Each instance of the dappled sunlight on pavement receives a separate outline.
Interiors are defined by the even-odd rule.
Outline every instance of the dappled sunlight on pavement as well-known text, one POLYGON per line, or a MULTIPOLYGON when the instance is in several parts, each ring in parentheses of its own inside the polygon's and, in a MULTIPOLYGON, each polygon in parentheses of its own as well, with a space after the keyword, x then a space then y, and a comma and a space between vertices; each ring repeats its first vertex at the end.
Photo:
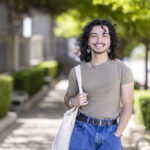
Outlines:
MULTIPOLYGON (((63 100, 65 92, 67 88, 67 82, 66 80, 62 80, 52 89, 51 89, 43 99, 35 105, 29 110, 23 113, 19 114, 18 118, 16 122, 12 127, 5 131, 0 135, 0 150, 50 150, 51 145, 52 141, 56 134, 59 126, 61 122, 61 120, 66 109, 63 100)), ((126 132, 125 136, 123 140, 124 150, 131 150, 130 147, 130 139, 128 139, 128 130, 126 130, 126 132)))
POLYGON ((33 118, 31 119, 18 119, 17 123, 21 123, 22 125, 16 129, 13 130, 10 134, 4 141, 0 146, 1 147, 0 149, 6 149, 13 148, 14 150, 19 149, 19 150, 23 149, 34 150, 43 149, 41 150, 46 150, 50 149, 50 143, 56 134, 58 126, 59 126, 61 119, 43 119, 37 118, 39 119, 33 118))

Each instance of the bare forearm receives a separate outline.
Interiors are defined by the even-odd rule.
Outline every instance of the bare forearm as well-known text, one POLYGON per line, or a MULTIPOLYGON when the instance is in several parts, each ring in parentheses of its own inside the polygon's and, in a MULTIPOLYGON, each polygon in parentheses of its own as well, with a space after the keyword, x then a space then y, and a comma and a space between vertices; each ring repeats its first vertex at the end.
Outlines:
POLYGON ((71 108, 70 105, 72 105, 72 107, 75 106, 83 106, 88 104, 87 97, 88 94, 86 93, 82 94, 78 94, 74 96, 72 96, 66 93, 65 97, 64 98, 65 105, 70 108, 71 108), (69 106, 69 100, 71 100, 70 103, 71 103, 69 106))
POLYGON ((132 113, 132 107, 130 106, 131 107, 127 106, 129 107, 123 107, 122 111, 120 115, 120 119, 118 127, 116 131, 118 133, 122 134, 124 130, 127 125, 132 113))
POLYGON ((68 102, 71 97, 72 96, 65 95, 64 100, 66 106, 70 108, 69 104, 68 103, 68 102))

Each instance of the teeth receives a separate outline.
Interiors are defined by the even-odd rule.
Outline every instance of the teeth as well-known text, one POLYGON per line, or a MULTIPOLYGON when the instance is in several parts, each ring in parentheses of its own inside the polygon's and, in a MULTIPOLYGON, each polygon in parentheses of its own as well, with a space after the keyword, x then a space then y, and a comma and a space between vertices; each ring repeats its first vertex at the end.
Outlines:
POLYGON ((98 48, 100 48, 104 46, 103 44, 96 44, 95 46, 98 48))
POLYGON ((95 44, 98 46, 103 46, 103 44, 95 44))

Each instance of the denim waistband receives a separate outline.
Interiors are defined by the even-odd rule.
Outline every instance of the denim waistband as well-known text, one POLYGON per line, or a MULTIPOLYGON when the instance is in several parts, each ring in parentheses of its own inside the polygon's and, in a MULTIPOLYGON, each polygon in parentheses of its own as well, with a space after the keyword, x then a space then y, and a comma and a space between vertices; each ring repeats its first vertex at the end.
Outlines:
POLYGON ((99 119, 91 117, 83 113, 79 112, 78 112, 77 116, 77 120, 80 120, 80 117, 78 116, 82 116, 82 120, 80 121, 83 121, 87 123, 99 125, 103 124, 101 125, 105 124, 103 125, 109 125, 109 126, 114 124, 118 124, 119 122, 119 118, 117 117, 112 119, 110 118, 106 119, 108 118, 103 119, 99 119))

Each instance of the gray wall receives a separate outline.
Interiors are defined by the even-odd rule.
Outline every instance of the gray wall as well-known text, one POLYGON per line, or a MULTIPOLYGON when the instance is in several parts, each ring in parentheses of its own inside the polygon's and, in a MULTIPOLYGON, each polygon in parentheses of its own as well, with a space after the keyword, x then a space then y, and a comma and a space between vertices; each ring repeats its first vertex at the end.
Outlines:
POLYGON ((55 40, 56 38, 52 30, 54 22, 53 24, 53 22, 52 17, 51 19, 50 15, 41 13, 41 12, 34 10, 31 11, 32 27, 32 35, 37 34, 41 35, 43 38, 43 55, 46 60, 51 59, 55 59, 56 55, 55 50, 56 52, 56 40, 55 40))
POLYGON ((8 33, 9 29, 9 23, 10 25, 9 20, 9 13, 7 8, 2 4, 0 4, 0 19, 1 17, 0 21, 1 19, 0 24, 0 34, 4 34, 8 33))

